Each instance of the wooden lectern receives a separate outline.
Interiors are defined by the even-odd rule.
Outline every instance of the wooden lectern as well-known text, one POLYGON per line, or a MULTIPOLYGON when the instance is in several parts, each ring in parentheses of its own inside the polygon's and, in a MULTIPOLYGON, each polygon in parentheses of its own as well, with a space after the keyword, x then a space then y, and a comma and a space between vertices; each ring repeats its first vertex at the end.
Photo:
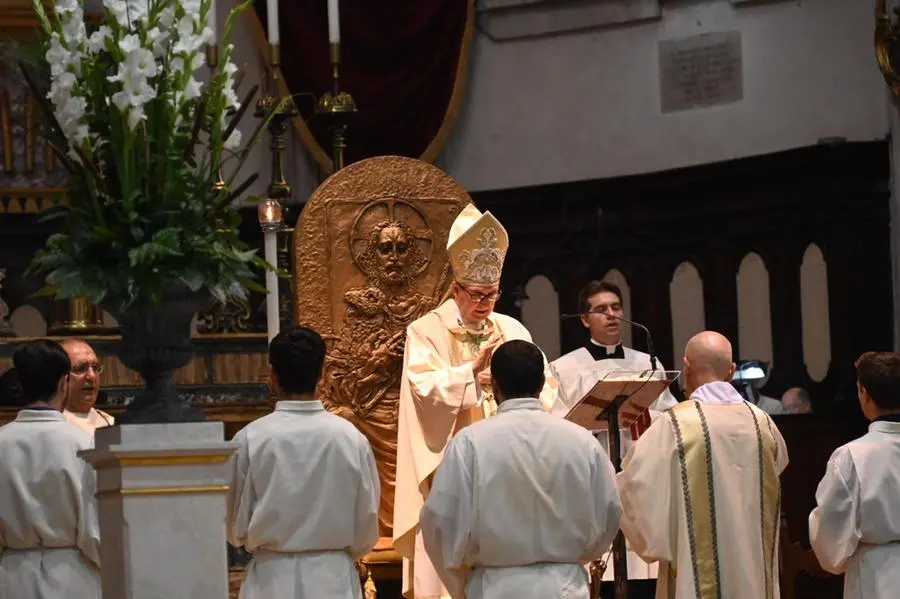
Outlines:
MULTIPOLYGON (((564 418, 592 431, 607 429, 609 444, 609 455, 616 471, 621 471, 621 429, 630 427, 654 402, 665 389, 681 374, 677 371, 650 370, 638 371, 615 370, 608 373, 599 380, 583 398, 570 409, 564 418)), ((620 530, 613 543, 615 594, 616 599, 628 599, 628 579, 624 536, 620 530)), ((591 564, 591 599, 599 599, 600 580, 604 570, 596 562, 591 564)))

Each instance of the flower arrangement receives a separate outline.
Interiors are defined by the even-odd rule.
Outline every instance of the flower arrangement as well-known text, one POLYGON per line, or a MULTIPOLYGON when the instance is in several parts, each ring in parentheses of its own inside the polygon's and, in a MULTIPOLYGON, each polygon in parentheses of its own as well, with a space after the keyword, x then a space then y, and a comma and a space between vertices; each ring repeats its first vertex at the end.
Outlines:
POLYGON ((46 34, 44 74, 23 64, 24 74, 49 123, 49 142, 70 175, 65 204, 48 210, 45 218, 65 220, 62 232, 52 235, 31 262, 32 272, 46 274, 45 292, 59 298, 87 295, 94 304, 104 303, 119 313, 134 303, 160 305, 166 290, 177 284, 199 294, 208 293, 220 301, 246 301, 248 289, 266 290, 253 282, 254 267, 271 268, 237 237, 240 218, 234 204, 256 178, 255 174, 235 186, 237 174, 269 120, 264 117, 246 144, 236 126, 256 91, 255 86, 240 103, 235 92, 236 67, 231 59, 234 46, 227 44, 235 17, 250 6, 249 0, 231 10, 224 27, 221 60, 210 70, 208 83, 204 83, 206 46, 216 40, 209 23, 213 0, 103 0, 103 19, 86 21, 81 0, 57 0, 50 15, 41 0, 32 0, 46 34))

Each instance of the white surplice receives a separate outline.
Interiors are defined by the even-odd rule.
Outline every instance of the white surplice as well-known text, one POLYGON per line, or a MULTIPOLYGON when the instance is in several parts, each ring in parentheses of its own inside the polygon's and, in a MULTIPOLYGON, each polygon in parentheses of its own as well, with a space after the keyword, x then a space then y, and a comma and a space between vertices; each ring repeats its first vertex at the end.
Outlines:
POLYGON ((700 386, 688 400, 663 413, 634 444, 617 476, 622 509, 622 529, 633 550, 647 561, 660 561, 656 597, 660 599, 705 599, 710 598, 779 599, 778 540, 780 513, 780 475, 788 463, 786 444, 774 423, 764 411, 744 401, 730 383, 716 382, 700 386))
POLYGON ((0 428, 0 597, 12 599, 101 599, 101 586, 99 572, 99 526, 94 495, 96 484, 92 467, 76 455, 78 451, 91 449, 93 442, 91 435, 70 425, 60 411, 48 409, 22 409, 12 422, 0 428))
POLYGON ((249 424, 234 436, 239 447, 230 459, 232 477, 227 499, 227 526, 229 543, 237 547, 243 547, 253 555, 241 589, 240 599, 361 599, 361 587, 355 561, 371 551, 378 539, 379 480, 371 447, 363 435, 344 419, 327 412, 320 401, 280 401, 272 413, 249 424))
POLYGON ((824 570, 837 574, 844 573, 844 599, 882 599, 900 596, 900 496, 900 422, 876 421, 871 423, 867 434, 834 450, 816 493, 817 506, 809 516, 810 544, 824 570))
POLYGON ((67 409, 62 412, 68 422, 93 435, 96 429, 114 425, 115 419, 110 415, 93 407, 87 412, 74 412, 67 409))
POLYGON ((619 529, 620 508, 612 463, 595 438, 585 428, 549 415, 536 398, 509 399, 500 404, 497 416, 468 426, 451 440, 419 518, 425 546, 453 599, 472 599, 534 597, 544 599, 588 599, 590 591, 584 563, 601 558, 619 529))
MULTIPOLYGON (((631 371, 644 371, 650 369, 650 355, 623 345, 624 358, 611 358, 597 361, 585 347, 574 350, 551 362, 550 367, 559 385, 558 397, 551 412, 562 417, 584 397, 604 375, 616 370, 631 371)), ((629 579, 651 579, 657 577, 657 564, 645 562, 629 548, 626 553, 627 569, 629 579)), ((667 387, 649 409, 651 421, 656 419, 661 412, 676 405, 677 401, 667 387)), ((633 441, 632 431, 623 427, 620 431, 621 447, 621 456, 626 455, 633 441)), ((608 452, 608 434, 606 430, 599 430, 594 433, 603 447, 608 452)), ((614 581, 612 559, 603 574, 603 581, 614 581)), ((657 358, 657 369, 664 370, 664 368, 657 358)))
MULTIPOLYGON (((454 300, 450 299, 412 323, 407 329, 403 372, 400 391, 396 483, 393 528, 394 547, 404 558, 404 597, 419 599, 434 599, 448 596, 424 549, 418 524, 420 510, 428 493, 431 477, 441 461, 445 447, 455 433, 470 423, 485 417, 484 393, 473 372, 472 361, 477 350, 469 335, 460 324, 460 312, 454 300)), ((531 341, 530 332, 514 318, 493 312, 485 323, 486 331, 499 330, 504 342, 516 339, 531 341)), ((540 399, 546 410, 550 410, 556 397, 556 383, 547 365, 545 369, 546 380, 540 399)))

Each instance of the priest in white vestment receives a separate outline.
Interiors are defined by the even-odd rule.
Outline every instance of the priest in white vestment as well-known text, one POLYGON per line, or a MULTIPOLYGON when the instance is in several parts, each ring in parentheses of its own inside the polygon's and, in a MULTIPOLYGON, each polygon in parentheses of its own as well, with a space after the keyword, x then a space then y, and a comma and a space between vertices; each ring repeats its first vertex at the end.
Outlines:
POLYGON ((707 331, 694 336, 686 345, 684 361, 685 388, 690 398, 657 418, 632 447, 617 477, 622 508, 622 529, 633 550, 647 561, 659 561, 657 599, 705 599, 709 598, 778 599, 779 591, 778 545, 780 514, 780 475, 789 462, 783 438, 767 413, 745 401, 729 382, 734 371, 731 344, 720 334, 707 331))
MULTIPOLYGON (((603 376, 615 370, 632 371, 643 371, 651 369, 650 355, 622 344, 621 333, 622 321, 617 319, 624 317, 622 292, 618 285, 608 281, 591 281, 583 287, 579 294, 578 303, 581 322, 591 335, 585 345, 564 355, 551 363, 550 367, 559 385, 559 395, 552 412, 562 417, 583 398, 603 376)), ((647 564, 629 548, 626 554, 629 579, 651 579, 657 577, 657 567, 655 563, 647 564)), ((646 413, 646 419, 636 424, 634 428, 644 429, 663 411, 676 405, 677 401, 667 388, 659 396, 646 413)), ((626 455, 635 437, 635 431, 630 429, 620 429, 621 455, 626 455)), ((602 445, 608 451, 608 438, 606 429, 595 433, 602 445)), ((613 568, 607 567, 603 575, 603 581, 613 581, 613 568)), ((655 368, 665 370, 657 358, 655 368)))
POLYGON ((77 456, 77 452, 92 448, 92 436, 69 424, 61 413, 67 395, 70 364, 65 351, 55 342, 40 340, 22 344, 13 357, 23 397, 29 404, 19 411, 15 420, 0 428, 0 597, 12 599, 97 599, 101 597, 99 539, 100 534, 94 495, 96 486, 92 467, 77 456))
POLYGON ((83 340, 73 339, 66 339, 61 344, 70 359, 71 366, 69 386, 69 396, 66 401, 66 407, 63 413, 67 420, 74 425, 92 434, 98 428, 114 425, 114 417, 94 407, 100 392, 100 375, 103 371, 103 367, 92 347, 83 340))
POLYGON ((500 345, 491 360, 492 390, 499 405, 496 417, 477 422, 459 432, 450 442, 420 515, 423 544, 453 599, 507 598, 589 599, 590 585, 584 564, 602 557, 619 530, 620 507, 613 468, 608 456, 590 432, 575 424, 549 415, 538 398, 544 384, 544 357, 534 344, 518 340, 500 345))
MULTIPOLYGON (((502 225, 488 212, 483 214, 470 204, 458 216, 451 227, 447 244, 454 281, 451 287, 452 297, 408 326, 400 391, 396 484, 393 527, 394 548, 404 557, 403 594, 408 599, 435 599, 449 596, 424 550, 418 524, 420 510, 428 494, 432 476, 441 461, 445 447, 454 434, 469 423, 493 415, 498 410, 491 391, 489 366, 491 355, 499 344, 512 339, 532 340, 528 330, 515 319, 492 311, 498 298, 501 273, 508 246, 508 236, 502 225)), ((555 400, 556 384, 547 367, 546 380, 540 395, 542 405, 549 410, 555 400)))
POLYGON ((241 599, 361 599, 361 585, 355 562, 372 550, 378 539, 378 513, 380 486, 372 449, 363 435, 345 419, 327 412, 314 393, 324 362, 325 344, 315 330, 299 327, 279 333, 271 342, 269 354, 270 380, 281 399, 272 413, 247 425, 233 438, 239 447, 230 459, 231 483, 227 498, 227 534, 229 543, 252 553, 240 594, 241 599))
POLYGON ((867 434, 836 449, 832 455, 816 493, 817 506, 808 517, 811 545, 823 569, 834 574, 844 574, 844 599, 886 599, 900 596, 900 519, 896 516, 900 501, 900 354, 866 352, 856 363, 858 396, 864 414, 871 422, 867 434))

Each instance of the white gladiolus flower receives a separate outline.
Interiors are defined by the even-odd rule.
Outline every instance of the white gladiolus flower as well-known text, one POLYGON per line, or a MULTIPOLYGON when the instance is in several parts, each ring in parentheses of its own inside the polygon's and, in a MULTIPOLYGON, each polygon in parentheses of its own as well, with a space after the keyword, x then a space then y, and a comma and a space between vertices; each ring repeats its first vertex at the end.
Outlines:
POLYGON ((127 121, 129 129, 133 131, 142 120, 146 119, 146 115, 142 108, 136 107, 132 107, 129 111, 127 121))
POLYGON ((175 5, 173 4, 168 4, 160 13, 158 19, 158 24, 165 29, 169 29, 174 24, 176 16, 175 5))
POLYGON ((151 51, 143 48, 139 48, 128 53, 125 59, 125 62, 120 65, 120 69, 132 70, 137 73, 145 77, 151 77, 157 75, 157 64, 151 51))
POLYGON ((63 27, 63 35, 69 48, 76 48, 84 45, 87 40, 86 28, 83 19, 83 15, 80 10, 62 23, 63 27))
POLYGON ((127 55, 136 50, 142 48, 140 38, 134 34, 128 34, 121 39, 119 43, 119 47, 123 53, 127 55))
POLYGON ((124 0, 103 0, 103 5, 109 13, 111 13, 117 23, 124 26, 127 26, 129 21, 128 16, 128 6, 124 0))
POLYGON ((168 48, 168 44, 170 36, 167 31, 161 31, 158 27, 154 27, 147 32, 147 38, 151 41, 153 54, 154 58, 161 58, 166 55, 168 48))
POLYGON ((130 72, 126 76, 123 90, 128 96, 131 107, 140 108, 155 97, 156 93, 152 86, 148 85, 146 78, 140 76, 130 72))
POLYGON ((79 0, 57 0, 54 8, 57 14, 61 16, 70 14, 81 11, 81 6, 79 0))
POLYGON ((200 97, 202 89, 202 83, 198 81, 192 77, 190 77, 187 82, 185 86, 183 98, 188 101, 200 97))
POLYGON ((241 140, 241 133, 236 127, 229 136, 227 140, 224 141, 223 146, 226 149, 230 151, 235 151, 240 148, 241 140))
POLYGON ((107 40, 111 38, 112 32, 110 28, 106 25, 102 25, 88 38, 87 45, 88 51, 95 54, 105 50, 107 40))
POLYGON ((66 48, 61 43, 59 34, 54 32, 50 39, 49 46, 45 55, 47 61, 51 67, 51 75, 57 77, 64 72, 67 68, 70 54, 66 48))
POLYGON ((187 16, 193 17, 195 21, 200 18, 201 6, 201 0, 181 0, 180 4, 184 11, 187 16))
POLYGON ((149 15, 149 8, 150 0, 126 0, 129 21, 132 25, 146 20, 149 15))
POLYGON ((113 103, 120 111, 124 111, 126 109, 130 106, 130 99, 128 94, 124 91, 118 91, 112 95, 111 99, 113 103))

